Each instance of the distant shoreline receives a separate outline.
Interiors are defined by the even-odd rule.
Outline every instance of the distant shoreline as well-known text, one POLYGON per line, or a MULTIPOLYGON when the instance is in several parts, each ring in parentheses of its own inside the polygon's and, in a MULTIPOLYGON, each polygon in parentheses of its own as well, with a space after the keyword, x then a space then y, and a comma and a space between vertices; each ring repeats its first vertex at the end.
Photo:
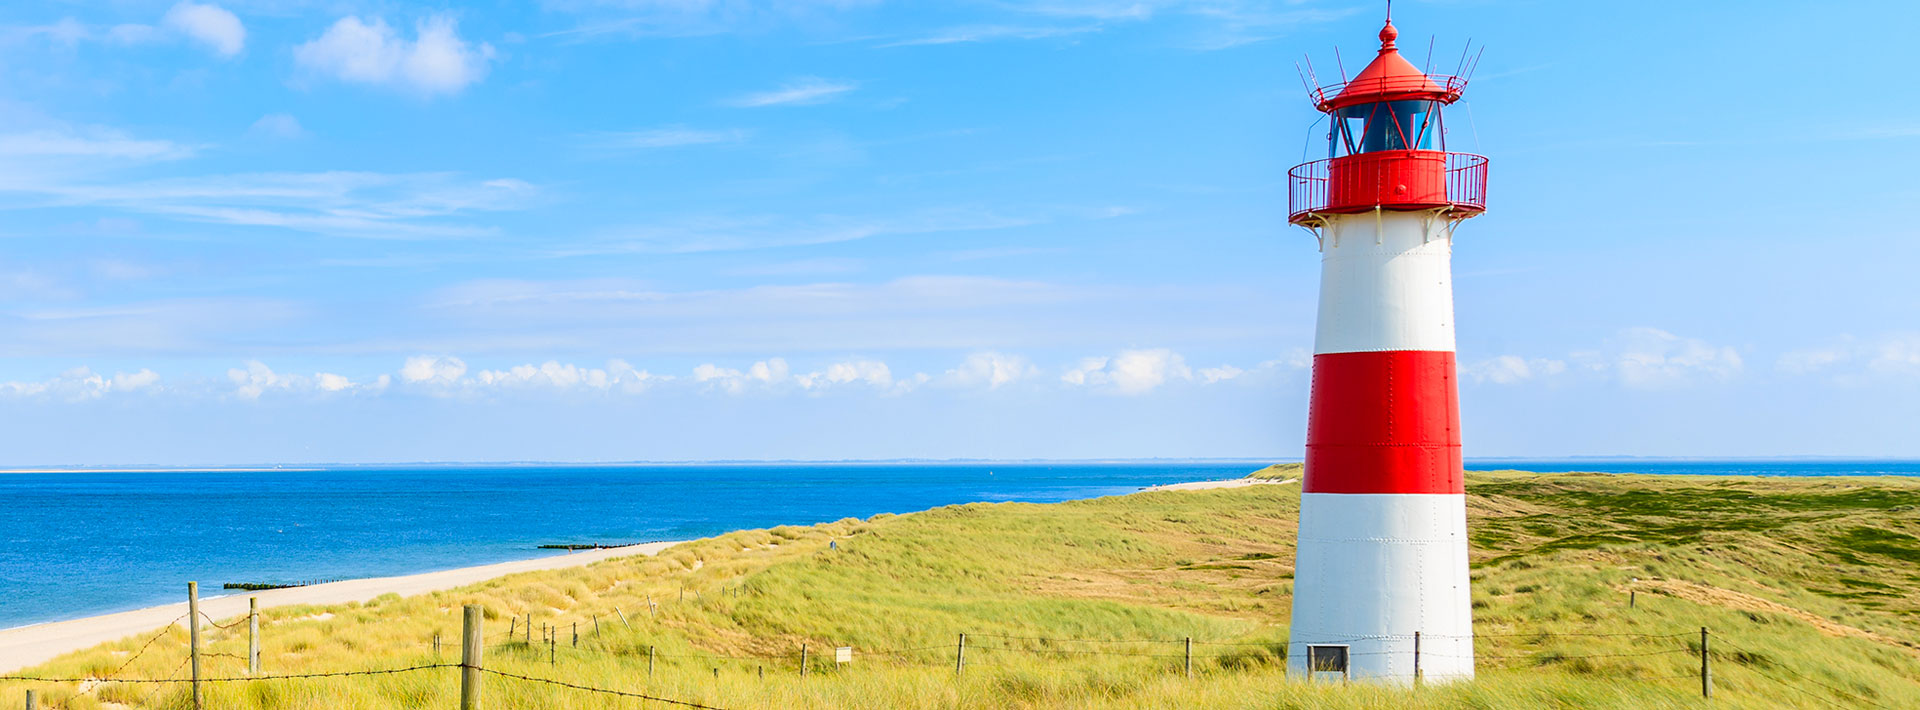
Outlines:
MULTIPOLYGON (((17 466, 0 469, 1 474, 124 473, 251 473, 389 470, 556 468, 776 467, 871 466, 1014 466, 1091 465, 1248 464, 1299 463, 1299 457, 1223 457, 1213 458, 1010 459, 971 459, 713 460, 573 462, 515 461, 493 462, 417 462, 256 464, 181 466, 112 465, 99 467, 77 466, 17 466)), ((1562 466, 1588 464, 1603 466, 1697 464, 1825 464, 1864 463, 1920 464, 1920 457, 1893 457, 1806 455, 1743 457, 1596 455, 1536 457, 1506 456, 1472 457, 1466 460, 1466 470, 1505 470, 1504 463, 1548 463, 1562 466)))

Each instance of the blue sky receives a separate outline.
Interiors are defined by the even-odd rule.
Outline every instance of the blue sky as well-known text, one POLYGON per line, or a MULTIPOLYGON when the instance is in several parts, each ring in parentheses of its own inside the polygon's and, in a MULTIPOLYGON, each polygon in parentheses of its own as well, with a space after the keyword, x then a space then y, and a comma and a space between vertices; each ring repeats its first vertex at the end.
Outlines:
MULTIPOLYGON (((1376 46, 1380 3, 1229 0, 900 3, 877 0, 561 0, 472 4, 118 1, 12 3, 0 12, 0 417, 7 465, 410 461, 926 458, 1297 457, 1301 449, 1318 264, 1312 236, 1286 225, 1285 170, 1313 155, 1314 119, 1293 63, 1309 52, 1321 77, 1360 69, 1376 46)), ((1886 28, 1920 23, 1914 4, 1461 2, 1401 2, 1395 11, 1407 55, 1450 69, 1468 37, 1488 48, 1463 104, 1451 110, 1449 145, 1492 158, 1491 212, 1459 229, 1455 257, 1463 408, 1468 456, 1920 456, 1920 237, 1908 219, 1920 193, 1908 175, 1920 154, 1920 106, 1906 90, 1916 54, 1886 28)))

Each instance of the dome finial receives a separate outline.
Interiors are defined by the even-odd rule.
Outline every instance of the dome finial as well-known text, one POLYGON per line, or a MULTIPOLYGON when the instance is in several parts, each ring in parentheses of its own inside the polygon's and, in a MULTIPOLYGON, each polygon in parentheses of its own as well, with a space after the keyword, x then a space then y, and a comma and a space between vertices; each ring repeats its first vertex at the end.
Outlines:
POLYGON ((1390 17, 1379 34, 1382 45, 1380 51, 1382 54, 1397 51, 1395 41, 1398 35, 1398 32, 1391 22, 1390 17))

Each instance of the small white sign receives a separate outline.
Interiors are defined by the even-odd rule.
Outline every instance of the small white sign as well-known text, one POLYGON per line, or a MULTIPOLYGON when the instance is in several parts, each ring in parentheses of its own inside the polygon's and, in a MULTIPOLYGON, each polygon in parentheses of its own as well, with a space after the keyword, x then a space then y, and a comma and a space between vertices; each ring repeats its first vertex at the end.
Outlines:
POLYGON ((835 652, 835 662, 839 664, 845 664, 852 662, 853 651, 853 647, 836 647, 835 652))

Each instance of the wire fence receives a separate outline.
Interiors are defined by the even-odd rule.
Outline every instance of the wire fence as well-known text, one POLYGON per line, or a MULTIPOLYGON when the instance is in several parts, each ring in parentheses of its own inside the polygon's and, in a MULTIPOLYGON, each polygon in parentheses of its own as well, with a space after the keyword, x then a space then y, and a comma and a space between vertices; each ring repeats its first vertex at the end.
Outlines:
MULTIPOLYGON (((1319 638, 1310 645, 1275 639, 1061 637, 1011 633, 959 633, 951 642, 887 647, 830 646, 819 650, 804 642, 789 650, 713 652, 640 644, 644 636, 616 609, 620 624, 603 626, 599 617, 540 624, 537 636, 532 614, 511 616, 507 630, 482 635, 476 620, 467 632, 448 640, 438 631, 416 643, 433 648, 433 662, 400 667, 277 674, 258 674, 258 619, 251 614, 223 624, 205 614, 183 615, 144 641, 110 672, 76 677, 0 675, 0 682, 79 686, 78 695, 117 683, 147 689, 132 701, 143 706, 160 689, 191 683, 197 703, 201 685, 341 679, 404 675, 454 669, 466 675, 682 707, 725 710, 719 706, 559 677, 566 669, 594 659, 613 659, 627 667, 643 663, 649 684, 658 664, 709 667, 718 680, 722 664, 744 665, 764 679, 769 669, 803 677, 822 670, 849 671, 854 653, 883 665, 947 667, 960 676, 970 669, 1069 664, 1096 660, 1139 661, 1192 678, 1196 662, 1213 674, 1288 663, 1302 647, 1341 646, 1339 674, 1421 681, 1422 663, 1443 666, 1443 675, 1480 663, 1500 667, 1541 667, 1559 664, 1649 660, 1655 665, 1634 665, 1625 679, 1646 682, 1687 681, 1711 698, 1714 672, 1728 669, 1791 688, 1827 706, 1886 708, 1869 687, 1848 688, 1781 665, 1705 629, 1668 633, 1548 631, 1465 634, 1382 634, 1319 638), (171 672, 158 677, 125 677, 123 673, 177 632, 174 625, 191 618, 217 630, 247 630, 248 655, 193 648, 171 672), (224 659, 248 663, 247 674, 205 677, 197 660, 224 659), (442 661, 443 640, 462 652, 461 663, 442 661), (480 664, 481 657, 508 658, 511 670, 480 664), (542 677, 524 670, 543 662, 552 670, 542 677), (1662 657, 1697 666, 1678 673, 1662 657), (1596 642, 1606 647, 1580 651, 1596 642)), ((793 643, 791 638, 737 640, 765 649, 793 643)), ((469 607, 469 616, 477 620, 479 607, 469 607)), ((650 601, 646 618, 653 618, 655 604, 650 601)))

